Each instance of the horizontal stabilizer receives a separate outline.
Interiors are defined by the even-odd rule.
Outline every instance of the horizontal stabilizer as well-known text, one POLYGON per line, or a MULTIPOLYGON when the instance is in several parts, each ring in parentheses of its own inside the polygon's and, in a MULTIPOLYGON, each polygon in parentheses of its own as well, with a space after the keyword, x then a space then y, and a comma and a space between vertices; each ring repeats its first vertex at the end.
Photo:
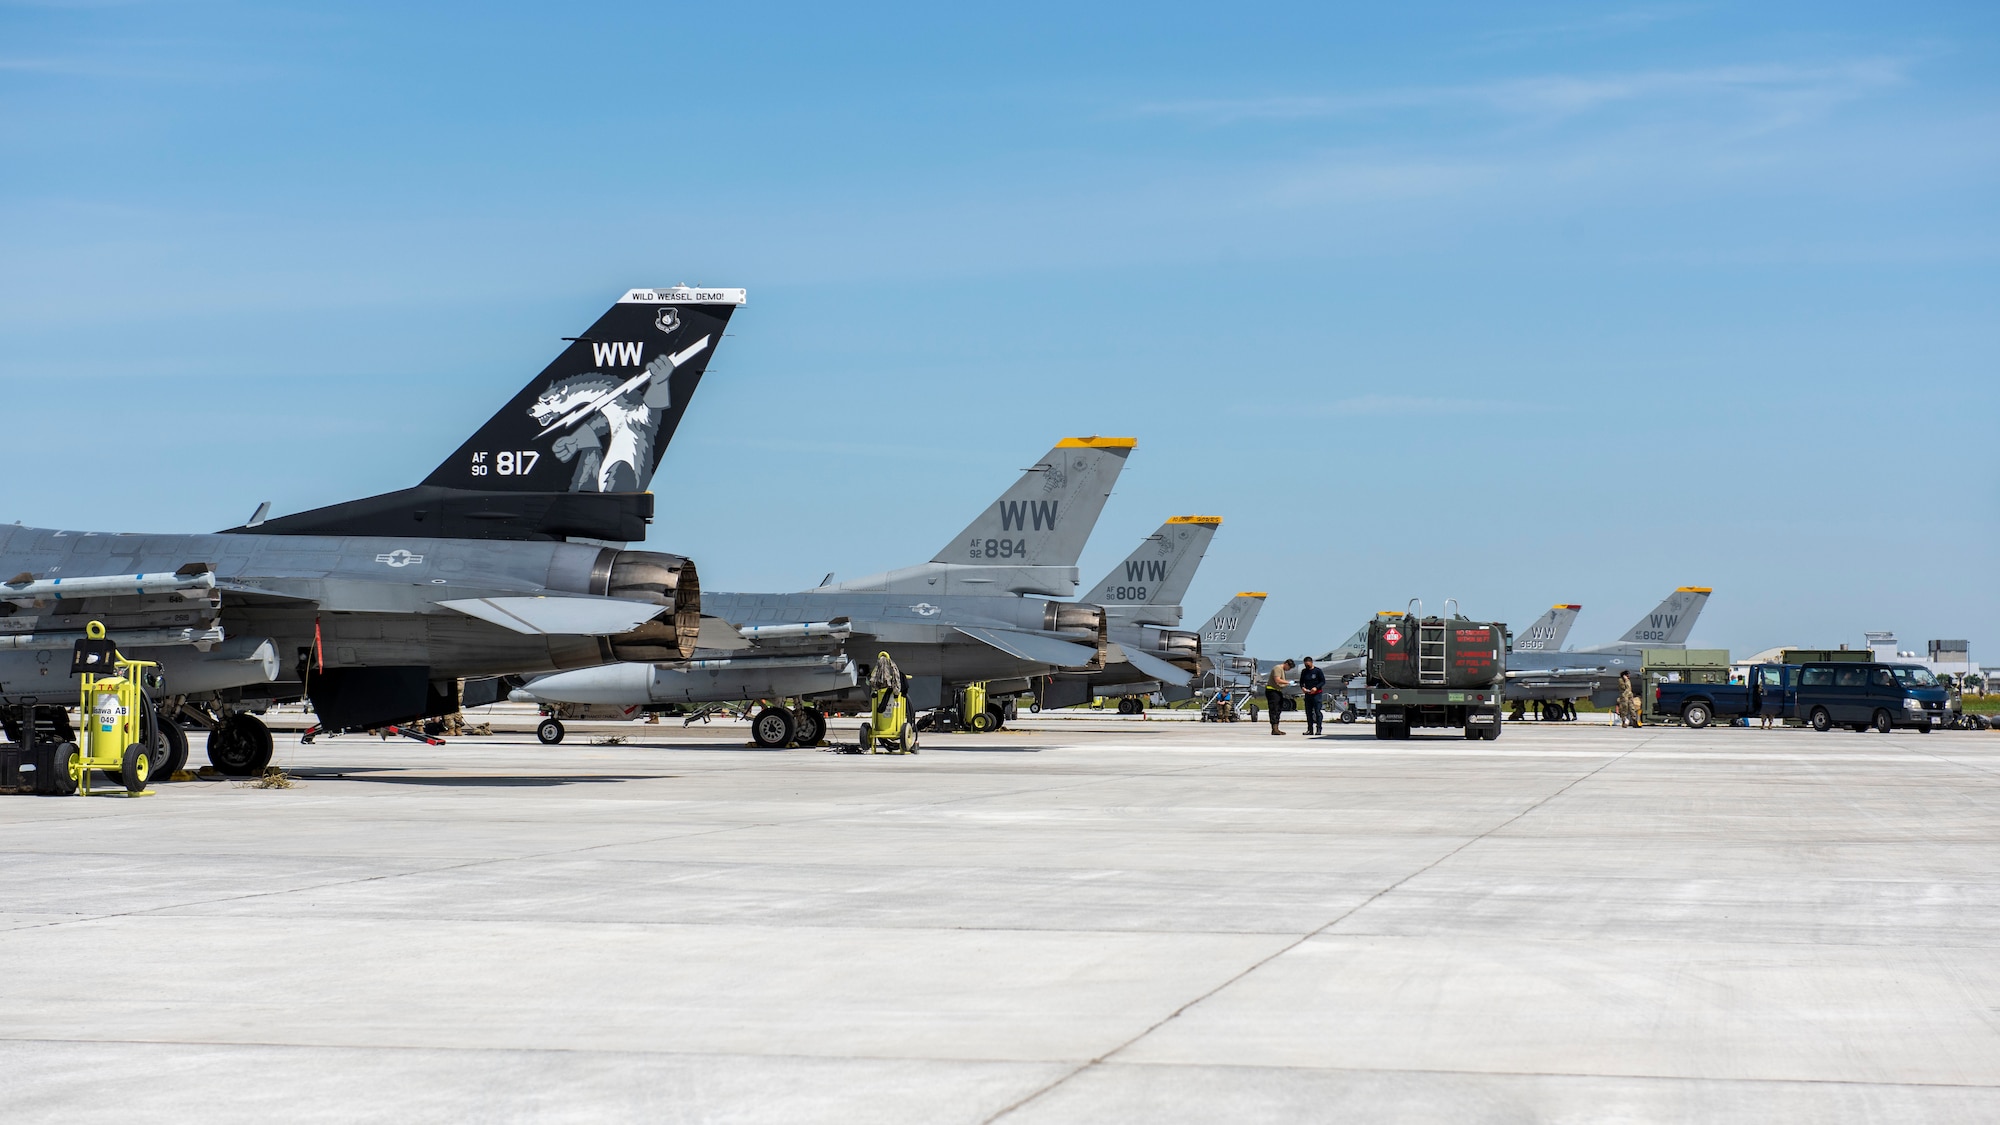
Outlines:
POLYGON ((1193 679, 1192 674, 1158 657, 1129 646, 1122 646, 1127 662, 1144 674, 1165 684, 1186 685, 1193 679))
POLYGON ((666 607, 649 602, 605 597, 569 596, 507 596, 444 601, 437 604, 520 633, 535 635, 612 635, 627 632, 667 611, 666 607))
POLYGON ((990 628, 959 626, 957 632, 1021 659, 1055 667, 1084 667, 1097 662, 1097 649, 1027 632, 990 628))

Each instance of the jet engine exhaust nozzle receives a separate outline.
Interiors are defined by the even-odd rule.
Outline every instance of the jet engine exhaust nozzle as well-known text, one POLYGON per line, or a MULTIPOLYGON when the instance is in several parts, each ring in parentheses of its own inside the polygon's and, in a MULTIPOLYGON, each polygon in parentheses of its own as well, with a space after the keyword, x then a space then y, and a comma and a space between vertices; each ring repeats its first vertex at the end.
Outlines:
POLYGON ((649 602, 670 607, 671 611, 630 631, 609 638, 616 660, 648 663, 691 659, 700 631, 701 608, 700 585, 696 565, 686 557, 656 552, 621 550, 611 554, 601 593, 613 597, 649 602))

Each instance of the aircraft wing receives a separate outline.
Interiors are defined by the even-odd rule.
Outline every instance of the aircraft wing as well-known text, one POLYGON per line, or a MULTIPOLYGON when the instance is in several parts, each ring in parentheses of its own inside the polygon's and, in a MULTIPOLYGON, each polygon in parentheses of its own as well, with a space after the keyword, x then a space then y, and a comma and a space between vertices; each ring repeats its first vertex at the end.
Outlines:
POLYGON ((665 612, 667 607, 648 602, 617 598, 586 596, 505 596, 443 601, 437 604, 522 634, 607 635, 627 632, 665 612))
POLYGON ((985 627, 957 626, 957 632, 1021 659, 1057 667, 1084 667, 1097 661, 1097 649, 1029 632, 985 627))
POLYGON ((1146 675, 1163 683, 1184 686, 1192 680, 1192 674, 1160 658, 1128 646, 1121 646, 1126 661, 1146 675))

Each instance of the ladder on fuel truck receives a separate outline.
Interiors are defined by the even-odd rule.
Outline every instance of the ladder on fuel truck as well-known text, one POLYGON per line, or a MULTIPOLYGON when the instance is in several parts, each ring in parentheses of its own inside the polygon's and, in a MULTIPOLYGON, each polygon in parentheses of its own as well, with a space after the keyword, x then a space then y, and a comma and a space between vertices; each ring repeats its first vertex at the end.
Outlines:
POLYGON ((1420 600, 1412 599, 1410 605, 1415 607, 1414 613, 1408 613, 1408 618, 1417 624, 1417 671, 1419 685, 1444 685, 1447 681, 1446 630, 1449 613, 1443 618, 1427 621, 1422 616, 1422 606, 1420 600))

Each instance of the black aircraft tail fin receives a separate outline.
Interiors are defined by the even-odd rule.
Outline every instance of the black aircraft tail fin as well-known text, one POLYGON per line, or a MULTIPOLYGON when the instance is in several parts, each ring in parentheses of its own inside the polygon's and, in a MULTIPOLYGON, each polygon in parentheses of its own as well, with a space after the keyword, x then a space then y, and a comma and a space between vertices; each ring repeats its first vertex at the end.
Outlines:
POLYGON ((530 492, 644 492, 736 308, 745 302, 745 290, 678 288, 629 290, 422 483, 426 485, 483 491, 530 492))
POLYGON ((622 542, 644 539, 654 506, 648 486, 734 310, 745 302, 745 290, 682 287, 630 290, 418 486, 225 530, 234 533, 290 535, 406 535, 519 540, 585 538, 622 542))

